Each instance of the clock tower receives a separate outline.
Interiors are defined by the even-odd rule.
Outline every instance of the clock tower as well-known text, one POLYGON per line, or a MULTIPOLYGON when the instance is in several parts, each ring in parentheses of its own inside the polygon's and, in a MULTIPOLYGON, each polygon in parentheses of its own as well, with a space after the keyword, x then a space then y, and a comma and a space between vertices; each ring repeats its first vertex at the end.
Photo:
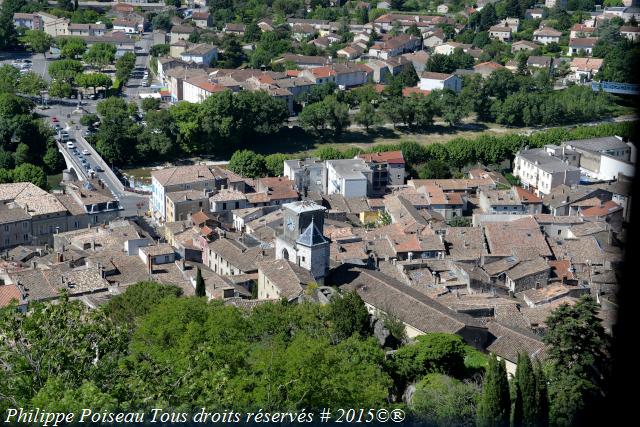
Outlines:
POLYGON ((283 205, 284 217, 282 234, 276 236, 276 259, 286 259, 293 263, 310 271, 317 282, 322 283, 329 267, 329 250, 330 241, 323 235, 324 217, 325 208, 315 203, 307 201, 300 201, 283 205))

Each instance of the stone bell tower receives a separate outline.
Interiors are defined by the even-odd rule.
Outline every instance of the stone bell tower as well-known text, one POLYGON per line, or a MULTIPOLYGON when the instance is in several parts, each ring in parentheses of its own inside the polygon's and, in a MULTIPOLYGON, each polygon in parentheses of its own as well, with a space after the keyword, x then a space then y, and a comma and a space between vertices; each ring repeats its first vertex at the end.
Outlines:
POLYGON ((329 261, 330 241, 323 235, 324 215, 325 208, 315 203, 306 201, 299 201, 283 205, 284 217, 284 228, 282 233, 276 237, 276 259, 285 259, 309 271, 318 283, 322 284, 329 268, 329 261))

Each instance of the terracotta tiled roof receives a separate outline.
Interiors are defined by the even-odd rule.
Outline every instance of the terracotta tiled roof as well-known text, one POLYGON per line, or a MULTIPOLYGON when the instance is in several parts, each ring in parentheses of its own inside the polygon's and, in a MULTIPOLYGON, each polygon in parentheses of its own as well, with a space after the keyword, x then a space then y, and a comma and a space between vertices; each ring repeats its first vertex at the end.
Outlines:
POLYGON ((405 162, 402 151, 389 151, 387 152, 378 152, 374 153, 360 154, 358 157, 365 160, 365 162, 378 163, 404 164, 405 162))
POLYGON ((310 71, 314 74, 313 75, 319 78, 326 78, 336 74, 331 68, 327 67, 316 67, 318 68, 314 68, 310 71))
POLYGON ((522 203, 542 203, 542 199, 537 196, 529 191, 526 190, 521 187, 517 186, 515 187, 514 187, 522 203))
POLYGON ((427 95, 431 93, 431 91, 429 90, 423 90, 417 87, 406 87, 402 89, 402 96, 404 97, 408 97, 414 94, 423 95, 427 95))
POLYGON ((569 45, 570 47, 574 47, 581 48, 581 47, 588 48, 595 46, 598 40, 598 38, 592 37, 586 37, 584 38, 573 38, 569 40, 569 45))
POLYGON ((614 213, 621 211, 623 208, 615 202, 610 200, 605 202, 600 205, 587 208, 582 210, 580 214, 584 217, 596 217, 600 218, 605 217, 614 213))
POLYGON ((18 305, 24 302, 23 297, 22 299, 22 294, 16 285, 11 284, 9 285, 0 285, 0 308, 6 307, 14 300, 18 305))

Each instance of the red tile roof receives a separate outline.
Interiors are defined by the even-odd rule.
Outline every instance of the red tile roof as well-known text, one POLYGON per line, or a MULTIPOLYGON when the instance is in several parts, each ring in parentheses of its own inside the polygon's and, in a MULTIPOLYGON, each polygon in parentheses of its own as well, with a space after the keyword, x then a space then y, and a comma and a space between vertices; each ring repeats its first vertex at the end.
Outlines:
POLYGON ((534 194, 520 187, 515 186, 515 189, 522 203, 542 203, 542 199, 537 196, 534 194))
POLYGON ((574 279, 574 275, 572 271, 570 271, 571 264, 569 260, 556 260, 552 261, 548 261, 548 263, 556 277, 562 280, 567 279, 574 279))
POLYGON ((10 284, 12 285, 4 285, 0 286, 0 308, 6 307, 14 300, 19 304, 24 302, 22 295, 20 291, 16 285, 10 284))
POLYGON ((325 78, 335 74, 335 71, 334 71, 328 67, 316 67, 318 68, 314 68, 311 70, 314 76, 321 78, 325 78))
POLYGON ((429 90, 423 90, 417 87, 406 87, 402 89, 402 96, 404 97, 408 97, 412 95, 412 94, 427 95, 431 93, 431 91, 429 90))
POLYGON ((489 62, 484 62, 476 65, 473 67, 475 71, 476 70, 482 68, 491 68, 495 70, 496 69, 504 68, 505 67, 500 64, 492 61, 487 61, 489 62))
POLYGON ((616 203, 612 201, 606 201, 600 206, 590 207, 581 211, 581 215, 584 217, 605 217, 621 210, 622 210, 622 207, 616 203))
POLYGON ((360 154, 358 157, 362 159, 366 162, 379 163, 400 164, 404 164, 405 162, 402 151, 389 151, 387 152, 383 152, 360 154))

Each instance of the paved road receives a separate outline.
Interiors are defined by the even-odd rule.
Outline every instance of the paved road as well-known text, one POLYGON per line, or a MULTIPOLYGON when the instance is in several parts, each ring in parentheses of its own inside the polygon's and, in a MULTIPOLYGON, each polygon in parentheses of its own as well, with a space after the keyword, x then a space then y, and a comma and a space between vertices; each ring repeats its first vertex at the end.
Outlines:
POLYGON ((78 125, 78 129, 71 129, 69 134, 73 133, 79 151, 87 150, 92 154, 84 156, 94 171, 96 170, 96 165, 100 165, 102 172, 95 171, 97 176, 120 202, 120 204, 124 209, 122 216, 133 216, 138 215, 147 209, 148 205, 148 196, 138 194, 124 191, 124 187, 110 167, 99 155, 91 144, 82 136, 86 128, 78 125))

